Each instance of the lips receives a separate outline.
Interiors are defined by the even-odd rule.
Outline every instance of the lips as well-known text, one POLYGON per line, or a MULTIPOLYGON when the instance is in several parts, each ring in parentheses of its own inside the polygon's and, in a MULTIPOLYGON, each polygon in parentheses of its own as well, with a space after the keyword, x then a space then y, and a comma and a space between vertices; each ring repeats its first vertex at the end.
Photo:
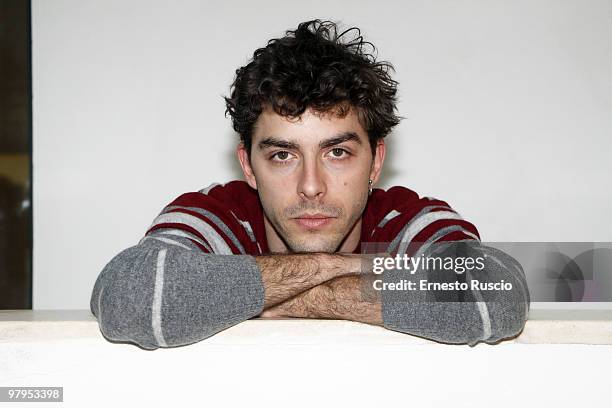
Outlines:
POLYGON ((330 217, 323 214, 314 214, 310 215, 306 214, 299 217, 292 219, 301 227, 307 229, 321 229, 329 224, 333 221, 334 217, 330 217))

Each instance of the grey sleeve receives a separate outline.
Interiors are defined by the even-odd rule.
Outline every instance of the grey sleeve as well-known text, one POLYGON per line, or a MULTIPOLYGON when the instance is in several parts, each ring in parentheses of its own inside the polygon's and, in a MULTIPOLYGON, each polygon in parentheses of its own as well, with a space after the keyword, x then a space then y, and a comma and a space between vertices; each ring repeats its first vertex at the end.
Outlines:
POLYGON ((526 278, 522 267, 514 258, 502 251, 473 241, 469 244, 457 241, 438 246, 435 253, 431 252, 423 255, 455 258, 460 257, 483 257, 485 267, 481 270, 473 270, 458 274, 454 271, 450 274, 419 270, 413 275, 407 274, 405 270, 395 270, 384 271, 383 282, 395 283, 403 279, 414 281, 417 286, 422 278, 430 282, 449 282, 455 280, 467 282, 471 289, 454 291, 382 290, 382 311, 384 327, 406 333, 445 343, 475 345, 480 342, 493 344, 507 338, 514 337, 522 331, 528 316, 530 301, 526 278), (476 280, 483 284, 503 281, 512 285, 512 290, 482 290, 471 287, 470 280, 476 280))
POLYGON ((146 349, 180 346, 197 342, 236 324, 260 314, 263 309, 264 292, 261 274, 254 257, 247 255, 227 255, 209 254, 189 245, 189 240, 175 237, 172 241, 161 238, 146 237, 139 244, 124 250, 115 256, 103 269, 96 280, 90 302, 91 311, 97 317, 102 334, 109 340, 134 343, 146 349))

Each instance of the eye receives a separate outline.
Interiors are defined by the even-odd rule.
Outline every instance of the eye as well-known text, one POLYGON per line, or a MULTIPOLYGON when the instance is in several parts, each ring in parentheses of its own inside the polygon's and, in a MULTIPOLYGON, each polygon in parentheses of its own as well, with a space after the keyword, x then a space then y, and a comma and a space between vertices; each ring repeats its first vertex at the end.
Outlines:
POLYGON ((332 157, 335 159, 340 159, 345 158, 351 154, 346 150, 342 148, 333 148, 330 152, 332 157))
POLYGON ((289 160, 286 160, 290 158, 290 153, 286 151, 279 151, 275 153, 270 157, 271 161, 283 163, 289 160))

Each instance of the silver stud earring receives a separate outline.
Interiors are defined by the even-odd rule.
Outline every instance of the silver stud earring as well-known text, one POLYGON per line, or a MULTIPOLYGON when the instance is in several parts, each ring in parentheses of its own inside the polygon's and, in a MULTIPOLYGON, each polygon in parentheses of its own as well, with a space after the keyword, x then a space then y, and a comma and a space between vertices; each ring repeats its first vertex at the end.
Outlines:
POLYGON ((373 190, 372 187, 372 183, 374 182, 370 179, 369 178, 368 185, 369 183, 368 195, 371 195, 373 190))

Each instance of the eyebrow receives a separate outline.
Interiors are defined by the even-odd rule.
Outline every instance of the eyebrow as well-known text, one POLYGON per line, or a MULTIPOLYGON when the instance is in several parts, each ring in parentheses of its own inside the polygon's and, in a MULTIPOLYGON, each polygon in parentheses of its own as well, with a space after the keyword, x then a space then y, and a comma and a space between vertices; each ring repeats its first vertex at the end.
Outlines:
MULTIPOLYGON (((349 141, 354 141, 361 146, 362 142, 357 134, 352 131, 347 131, 338 134, 331 138, 323 140, 319 143, 319 147, 322 149, 337 145, 349 141)), ((292 141, 283 140, 273 137, 268 137, 258 143, 258 149, 261 150, 273 147, 298 150, 300 145, 292 141)))

